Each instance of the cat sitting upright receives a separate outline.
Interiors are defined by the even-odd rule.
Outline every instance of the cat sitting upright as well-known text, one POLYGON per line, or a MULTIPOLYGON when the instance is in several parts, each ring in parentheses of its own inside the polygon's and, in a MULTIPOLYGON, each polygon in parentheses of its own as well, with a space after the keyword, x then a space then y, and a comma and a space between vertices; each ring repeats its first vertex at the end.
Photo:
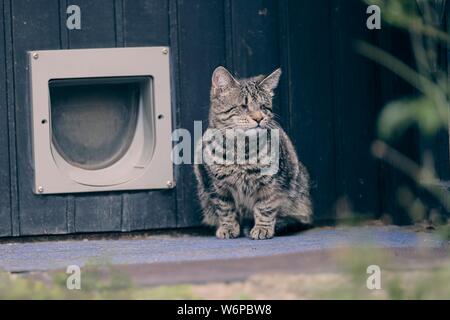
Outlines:
MULTIPOLYGON (((250 160, 252 152, 257 153, 263 150, 276 151, 277 170, 265 172, 269 163, 263 163, 259 157, 254 161, 210 161, 195 165, 194 170, 198 183, 198 194, 203 211, 205 224, 217 227, 216 236, 221 239, 237 238, 240 234, 244 220, 252 223, 249 235, 252 239, 268 239, 273 237, 276 231, 293 223, 308 225, 312 223, 312 209, 309 192, 309 176, 307 170, 299 161, 292 143, 287 135, 275 120, 272 105, 273 96, 281 75, 282 70, 278 69, 268 76, 261 76, 237 80, 223 67, 218 67, 213 73, 210 99, 209 128, 223 136, 223 141, 216 143, 216 147, 224 147, 229 155, 229 150, 244 153, 243 159, 250 160), (243 149, 235 145, 229 147, 229 141, 236 143, 236 135, 227 141, 225 136, 230 130, 242 132, 246 137, 243 149), (257 136, 257 144, 252 145, 248 140, 257 136), (260 133, 266 133, 269 138, 261 140, 260 133), (278 141, 273 142, 273 137, 277 137, 278 141)), ((200 145, 203 148, 211 148, 211 143, 207 144, 204 138, 200 145)), ((222 158, 222 154, 214 159, 222 158)))

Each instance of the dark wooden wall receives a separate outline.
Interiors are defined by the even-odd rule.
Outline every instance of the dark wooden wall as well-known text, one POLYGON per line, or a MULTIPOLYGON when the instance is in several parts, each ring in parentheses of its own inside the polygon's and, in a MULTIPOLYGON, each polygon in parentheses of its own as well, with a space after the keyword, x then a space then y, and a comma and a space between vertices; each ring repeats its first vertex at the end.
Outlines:
MULTIPOLYGON (((7 96, 8 88, 8 84, 12 81, 6 77, 7 65, 6 58, 9 53, 5 45, 6 44, 5 35, 5 23, 3 23, 4 19, 1 20, 0 27, 0 236, 9 235, 11 234, 12 224, 11 218, 12 214, 10 185, 11 177, 10 167, 9 140, 10 142, 8 129, 11 122, 9 118, 10 116, 9 108, 6 108, 10 101, 7 96)), ((0 8, 3 14, 4 4, 0 1, 0 8)))
POLYGON ((176 204, 176 190, 162 191, 39 196, 32 194, 33 168, 31 157, 30 106, 28 101, 27 62, 26 51, 30 50, 163 45, 171 45, 170 20, 174 12, 169 10, 169 1, 150 1, 128 0, 121 1, 105 0, 88 1, 44 0, 37 1, 29 0, 0 1, 2 12, 1 37, 6 36, 6 40, 0 43, 1 68, 7 68, 6 72, 0 72, 0 111, 1 115, 0 148, 0 172, 3 182, 0 188, 2 192, 0 218, 0 236, 8 236, 46 234, 58 234, 84 232, 123 231, 173 227, 177 227, 176 204), (82 30, 70 32, 65 28, 67 4, 78 4, 82 11, 82 30))
POLYGON ((377 109, 376 100, 376 74, 375 66, 355 52, 354 43, 357 39, 369 41, 376 35, 377 31, 369 31, 365 25, 366 20, 365 9, 361 2, 340 0, 302 1, 290 0, 286 8, 288 17, 288 35, 286 47, 288 56, 285 62, 288 75, 287 105, 289 124, 289 132, 295 142, 300 158, 309 169, 313 183, 312 193, 316 210, 320 218, 335 219, 338 207, 346 207, 362 215, 372 215, 378 212, 378 170, 377 165, 370 155, 370 145, 374 138, 374 127, 377 109))
POLYGON ((300 158, 311 172, 316 219, 323 222, 336 220, 336 203, 346 203, 362 215, 377 216, 381 212, 379 168, 368 152, 374 137, 374 125, 379 106, 375 97, 378 86, 378 69, 354 52, 353 43, 355 39, 373 40, 376 35, 365 27, 365 8, 359 0, 81 0, 0 0, 0 203, 0 236, 8 236, 137 230, 196 226, 200 224, 201 217, 195 194, 195 183, 190 165, 176 167, 177 186, 174 190, 38 196, 32 193, 33 166, 31 158, 30 110, 28 95, 26 50, 166 45, 172 48, 176 103, 174 112, 176 126, 193 130, 193 120, 202 120, 206 127, 211 73, 217 65, 225 65, 239 77, 268 73, 281 65, 284 71, 277 98, 277 110, 286 129, 293 139, 300 158), (82 30, 68 31, 65 26, 67 16, 65 10, 70 3, 80 5, 82 17, 82 30))

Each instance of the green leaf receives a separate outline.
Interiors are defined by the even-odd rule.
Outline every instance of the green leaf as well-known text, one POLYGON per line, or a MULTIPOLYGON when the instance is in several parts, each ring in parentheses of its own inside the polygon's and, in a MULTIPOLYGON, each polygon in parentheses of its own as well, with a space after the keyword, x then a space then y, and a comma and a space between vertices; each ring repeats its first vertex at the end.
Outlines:
POLYGON ((415 124, 422 134, 430 136, 435 134, 443 125, 444 121, 440 118, 436 107, 433 101, 424 96, 420 96, 393 101, 385 106, 378 119, 378 133, 381 139, 391 139, 396 137, 415 124))

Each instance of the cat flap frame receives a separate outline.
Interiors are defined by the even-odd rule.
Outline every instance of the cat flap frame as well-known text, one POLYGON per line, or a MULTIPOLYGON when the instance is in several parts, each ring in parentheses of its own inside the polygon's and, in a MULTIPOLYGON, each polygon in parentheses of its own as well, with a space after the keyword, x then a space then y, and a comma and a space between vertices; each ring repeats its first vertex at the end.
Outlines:
POLYGON ((173 187, 173 168, 171 158, 171 133, 172 129, 171 108, 171 86, 169 49, 165 47, 142 47, 136 48, 88 49, 34 51, 28 52, 30 79, 30 94, 32 110, 32 137, 34 172, 34 193, 39 194, 48 194, 103 191, 153 189, 165 189, 173 187), (122 157, 107 167, 95 170, 90 170, 68 163, 52 142, 52 124, 50 90, 50 81, 86 80, 85 84, 89 85, 89 81, 99 82, 130 77, 138 77, 148 79, 140 82, 137 120, 134 134, 128 148, 122 157))

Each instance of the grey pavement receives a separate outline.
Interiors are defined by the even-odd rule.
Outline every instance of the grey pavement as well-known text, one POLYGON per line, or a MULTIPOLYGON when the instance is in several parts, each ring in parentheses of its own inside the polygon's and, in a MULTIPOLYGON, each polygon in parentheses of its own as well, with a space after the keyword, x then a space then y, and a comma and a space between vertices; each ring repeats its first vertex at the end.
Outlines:
POLYGON ((173 236, 161 234, 157 235, 148 235, 133 239, 125 238, 102 240, 69 240, 5 243, 0 244, 0 269, 12 272, 20 272, 64 269, 69 265, 77 265, 82 266, 90 262, 98 261, 108 262, 114 265, 129 266, 147 265, 218 260, 224 261, 241 260, 247 258, 269 257, 276 255, 291 255, 300 256, 304 254, 348 247, 356 247, 365 246, 390 249, 407 248, 424 248, 448 253, 449 243, 430 233, 416 232, 410 229, 391 226, 369 226, 359 227, 317 228, 291 235, 276 237, 270 240, 260 241, 255 241, 245 238, 230 240, 219 240, 210 235, 189 235, 173 236))

